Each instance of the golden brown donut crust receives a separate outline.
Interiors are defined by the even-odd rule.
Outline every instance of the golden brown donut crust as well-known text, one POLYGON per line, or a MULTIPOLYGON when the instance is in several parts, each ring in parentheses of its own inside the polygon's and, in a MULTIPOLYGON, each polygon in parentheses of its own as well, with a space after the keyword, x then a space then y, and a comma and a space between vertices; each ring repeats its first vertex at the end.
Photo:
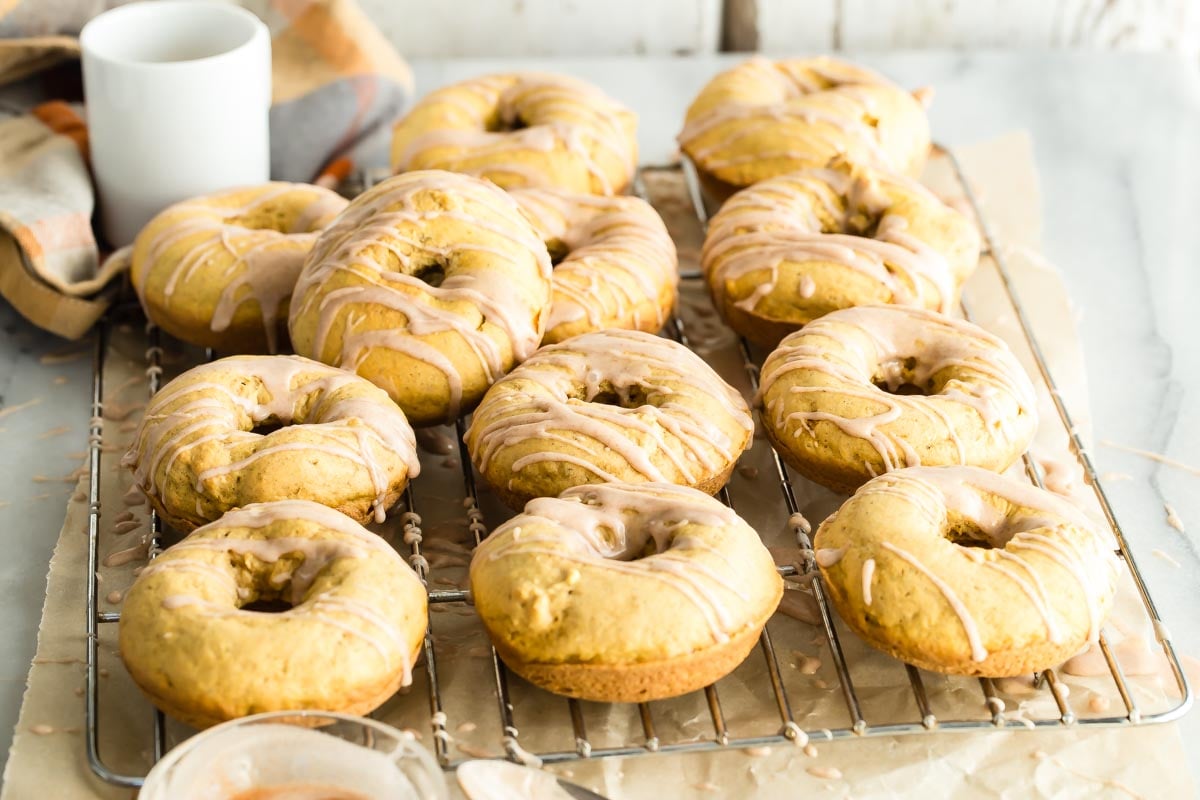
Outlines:
POLYGON ((782 596, 783 585, 770 555, 753 529, 718 501, 697 491, 672 485, 607 483, 573 488, 559 497, 534 499, 522 513, 497 529, 476 551, 471 564, 471 587, 479 615, 503 660, 526 679, 555 693, 602 702, 640 702, 683 694, 705 686, 731 671, 745 658, 782 596))
POLYGON ((464 440, 481 475, 505 503, 517 510, 534 497, 555 496, 571 486, 605 481, 674 483, 714 493, 721 488, 753 435, 753 422, 744 399, 695 354, 673 341, 642 332, 609 330, 582 335, 544 348, 492 387, 474 414, 464 440))
POLYGON ((424 169, 441 169, 484 177, 505 188, 528 187, 556 188, 571 192, 610 195, 621 194, 631 181, 637 162, 636 115, 589 83, 563 75, 530 72, 484 76, 442 88, 427 95, 394 127, 391 157, 394 172, 424 169))
POLYGON ((1084 514, 1064 499, 1018 481, 971 467, 918 467, 889 473, 870 481, 820 526, 813 540, 827 593, 844 621, 868 643, 908 663, 938 672, 985 677, 1028 675, 1064 662, 1096 638, 1112 603, 1119 567, 1111 549, 1084 514))
POLYGON ((361 522, 381 520, 419 470, 413 433, 404 416, 383 391, 355 375, 297 356, 235 356, 201 365, 178 376, 153 397, 122 463, 134 472, 134 481, 167 524, 183 532, 216 519, 231 509, 252 503, 295 498, 316 501, 361 522), (263 434, 254 429, 282 426, 263 434))
POLYGON ((250 714, 273 710, 312 709, 367 714, 411 681, 411 669, 420 651, 427 623, 426 592, 414 572, 387 543, 336 511, 302 500, 250 505, 196 531, 157 557, 130 588, 123 605, 119 631, 120 654, 132 678, 157 706, 172 717, 199 728, 250 714), (282 601, 292 608, 278 613, 242 609, 258 601, 282 601))
POLYGON ((957 305, 960 287, 978 265, 980 234, 968 217, 949 207, 921 185, 905 177, 836 159, 825 167, 808 169, 765 180, 733 196, 711 220, 702 252, 702 268, 715 304, 731 328, 764 347, 774 347, 784 336, 811 321, 840 308, 887 303, 949 311, 957 305))
POLYGON ((225 191, 176 203, 155 216, 138 235, 132 249, 131 280, 148 318, 180 340, 226 353, 279 352, 286 341, 288 302, 305 258, 319 234, 349 202, 329 189, 305 184, 276 182, 225 191))
POLYGON ((655 333, 661 330, 676 302, 678 278, 676 249, 660 216, 649 203, 635 197, 602 197, 542 189, 515 189, 510 192, 535 225, 556 261, 552 278, 552 304, 542 344, 553 344, 580 334, 605 329, 629 329, 655 333))
POLYGON ((296 352, 358 373, 388 392, 415 426, 447 423, 474 407, 493 382, 536 350, 543 335, 550 302, 551 261, 544 242, 511 197, 487 181, 442 171, 417 171, 390 178, 357 197, 315 245, 298 280, 288 327, 296 352))
POLYGON ((914 96, 872 71, 834 58, 824 57, 775 61, 756 56, 714 77, 691 103, 678 141, 710 188, 721 199, 737 189, 774 176, 805 168, 822 166, 835 156, 844 156, 857 163, 876 165, 913 176, 921 173, 931 138, 924 108, 914 96))
POLYGON ((849 493, 876 475, 906 466, 971 465, 1001 473, 1026 451, 1037 429, 1036 393, 1030 379, 1003 340, 970 323, 923 310, 893 306, 865 306, 832 312, 786 338, 763 364, 760 393, 763 425, 768 437, 783 458, 805 477, 839 492, 849 493))

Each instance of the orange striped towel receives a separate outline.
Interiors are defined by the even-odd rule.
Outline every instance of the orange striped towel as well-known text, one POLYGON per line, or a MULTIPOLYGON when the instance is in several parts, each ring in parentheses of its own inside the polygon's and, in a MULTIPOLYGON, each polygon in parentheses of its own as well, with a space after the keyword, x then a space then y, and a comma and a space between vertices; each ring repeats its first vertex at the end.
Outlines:
MULTIPOLYGON (((95 200, 87 163, 87 134, 81 106, 52 98, 30 109, 29 96, 48 82, 33 74, 78 58, 77 33, 90 15, 120 3, 116 0, 82 3, 46 3, 41 0, 0 0, 0 295, 35 324, 70 339, 84 335, 111 303, 114 280, 125 266, 112 260, 103 264, 92 224, 95 200)), ((272 139, 272 178, 336 184, 357 165, 386 164, 388 129, 412 95, 412 76, 407 65, 352 0, 241 0, 267 23, 272 33, 274 98, 271 116, 272 139)))

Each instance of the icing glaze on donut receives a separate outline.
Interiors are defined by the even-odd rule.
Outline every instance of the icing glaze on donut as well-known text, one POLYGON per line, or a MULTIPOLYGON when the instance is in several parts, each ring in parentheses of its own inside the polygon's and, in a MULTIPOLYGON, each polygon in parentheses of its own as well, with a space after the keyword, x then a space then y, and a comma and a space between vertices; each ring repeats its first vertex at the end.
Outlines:
POLYGON ((308 353, 348 369, 357 369, 375 347, 395 351, 431 365, 444 375, 450 392, 450 418, 457 416, 462 402, 463 378, 458 368, 437 343, 437 334, 451 333, 465 341, 490 383, 504 373, 513 360, 520 362, 536 351, 542 337, 544 293, 526 290, 514 276, 535 265, 536 275, 548 284, 552 267, 544 244, 522 217, 514 199, 488 183, 441 171, 423 171, 397 176, 360 195, 324 233, 313 250, 297 283, 291 313, 294 340, 298 316, 315 315, 315 332, 308 353), (470 240, 432 241, 418 235, 420 228, 439 220, 454 221, 509 242, 511 250, 470 240), (411 273, 430 263, 445 265, 445 278, 438 287, 411 273), (369 325, 358 306, 392 310, 386 325, 369 325), (417 208, 417 197, 440 193, 451 199, 432 211, 417 208), (339 272, 351 276, 352 284, 329 291, 320 288, 339 272), (327 341, 337 331, 341 349, 328 358, 327 341), (496 329, 507 343, 507 354, 491 332, 496 329))
POLYGON ((691 536, 679 535, 684 526, 697 525, 715 528, 746 524, 724 505, 697 491, 669 484, 599 484, 570 488, 557 498, 536 498, 527 504, 525 512, 499 527, 478 549, 475 558, 495 560, 518 554, 545 554, 636 576, 650 577, 673 588, 705 615, 716 641, 725 641, 738 629, 725 594, 745 600, 744 592, 721 571, 710 568, 690 555, 700 551, 724 558, 717 549, 691 536), (535 520, 552 526, 551 532, 522 535, 521 529, 535 520), (653 542, 653 555, 641 556, 653 542))
POLYGON ((147 307, 146 288, 149 272, 163 262, 168 251, 183 241, 189 242, 188 249, 173 262, 163 289, 163 306, 168 306, 199 271, 210 267, 214 258, 228 255, 234 260, 222 271, 227 281, 214 307, 209 327, 214 333, 227 330, 240 306, 254 300, 259 307, 269 352, 276 352, 280 312, 289 300, 307 253, 319 235, 319 230, 348 204, 343 197, 317 186, 272 182, 242 205, 224 205, 221 194, 178 203, 163 212, 174 220, 171 225, 147 226, 154 234, 144 242, 139 240, 133 268, 133 282, 143 306, 147 307), (286 232, 268 228, 249 228, 238 222, 261 212, 285 197, 292 198, 311 195, 286 232))
MULTIPOLYGON (((830 262, 879 283, 889 294, 891 303, 947 310, 956 302, 958 282, 963 278, 941 253, 909 232, 906 218, 896 213, 884 187, 901 187, 907 195, 919 197, 931 205, 941 203, 915 181, 888 173, 819 168, 772 178, 732 197, 713 218, 703 248, 702 265, 718 306, 726 303, 728 285, 757 272, 764 273, 751 294, 734 302, 741 309, 752 313, 761 300, 776 289, 781 263, 830 262), (872 236, 856 234, 865 219, 878 219, 872 236)), ((820 288, 810 274, 801 275, 800 297, 811 298, 820 288)))
POLYGON ((858 162, 909 172, 918 172, 928 146, 928 123, 921 105, 909 94, 876 73, 836 59, 818 58, 772 61, 756 56, 716 76, 704 87, 688 109, 685 125, 678 138, 681 147, 697 164, 704 173, 732 185, 743 186, 804 167, 819 166, 835 155, 845 155, 858 162))
POLYGON ((614 184, 604 158, 622 165, 627 176, 636 168, 636 153, 627 123, 631 112, 588 83, 565 76, 541 73, 522 73, 511 75, 492 75, 464 82, 430 93, 396 129, 403 132, 408 120, 428 113, 439 120, 413 138, 398 138, 392 161, 397 172, 415 168, 444 167, 468 174, 496 178, 507 186, 504 176, 514 176, 522 186, 546 186, 549 180, 544 170, 515 158, 522 153, 548 153, 560 147, 580 162, 603 194, 611 195, 623 187, 614 184))
MULTIPOLYGON (((1023 555, 1034 551, 1058 565, 1075 580, 1086 603, 1089 623, 1088 641, 1096 640, 1101 622, 1097 597, 1099 588, 1089 576, 1102 561, 1111 579, 1119 567, 1086 515, 1068 500, 1030 485, 981 469, 951 467, 921 467, 889 473, 865 485, 857 495, 886 494, 901 497, 916 507, 932 524, 941 525, 947 512, 966 520, 986 538, 995 557, 982 563, 1017 584, 1045 623, 1048 639, 1055 644, 1062 640, 1061 621, 1048 599, 1045 584, 1023 555), (1090 534, 1082 545, 1074 538, 1057 535, 1055 530, 1062 525, 1072 525, 1090 534), (995 504, 994 497, 1002 500, 1006 507, 995 504)), ((912 555, 899 552, 886 541, 883 546, 903 557, 926 574, 946 593, 943 583, 912 555)), ((948 595, 947 599, 964 620, 964 630, 975 626, 962 604, 948 595)), ((981 556, 968 548, 963 551, 978 562, 981 556)), ((978 661, 986 658, 971 644, 978 661)))
MULTIPOLYGON (((651 205, 637 198, 578 195, 543 189, 513 189, 512 195, 533 220, 544 240, 561 242, 569 252, 552 274, 553 298, 545 339, 552 342, 564 339, 555 329, 585 320, 590 328, 626 327, 655 333, 664 325, 678 279, 676 250, 663 222, 651 205), (668 295, 671 301, 663 303, 662 296, 668 295)), ((574 326, 573 333, 583 333, 574 326)))
POLYGON ((354 375, 298 356, 231 357, 194 368, 167 385, 152 400, 121 463, 133 469, 135 484, 148 494, 160 495, 177 459, 186 452, 207 443, 243 444, 265 438, 249 429, 272 420, 281 424, 328 425, 354 438, 353 446, 337 434, 323 441, 266 444, 240 460, 198 472, 195 489, 200 493, 208 480, 239 471, 259 459, 276 452, 313 450, 348 460, 365 470, 377 494, 374 510, 376 521, 382 521, 386 511, 383 500, 389 489, 389 477, 372 450, 376 446, 404 461, 409 476, 417 476, 420 468, 414 435, 401 412, 380 395, 378 400, 357 396, 336 396, 340 390, 366 381, 354 375), (228 379, 229 372, 243 380, 228 379))
MULTIPOLYGON (((670 340, 637 331, 605 331, 583 335, 544 348, 503 380, 516 388, 527 381, 539 389, 523 389, 497 409, 504 412, 492 418, 481 412, 486 424, 473 423, 467 437, 477 466, 485 472, 497 449, 530 439, 568 443, 594 454, 610 451, 617 454, 648 482, 667 480, 650 456, 655 450, 646 450, 625 435, 623 428, 649 434, 658 450, 689 482, 699 479, 701 469, 716 469, 719 459, 733 459, 742 443, 733 441, 721 427, 695 409, 671 400, 681 384, 716 400, 722 410, 743 430, 751 433, 754 424, 743 399, 694 353, 670 340), (593 402, 602 389, 610 387, 626 405, 635 394, 645 398, 635 408, 593 402), (570 431, 584 434, 592 444, 565 437, 570 431)), ((604 480, 615 479, 588 460, 549 447, 514 461, 514 473, 531 464, 554 461, 578 464, 604 480)))
POLYGON ((831 379, 790 386, 787 393, 797 395, 822 393, 867 401, 879 411, 860 417, 843 416, 826 411, 787 410, 784 398, 777 395, 767 402, 767 410, 778 430, 790 421, 798 421, 805 429, 819 419, 834 424, 847 435, 869 442, 879 455, 886 470, 921 465, 919 454, 904 440, 883 428, 904 414, 918 414, 945 431, 963 463, 965 451, 953 424, 942 410, 925 396, 892 394, 902 383, 905 359, 915 358, 911 380, 919 386, 928 386, 940 371, 953 367, 971 370, 972 380, 952 379, 938 389, 936 396, 973 408, 994 440, 1008 444, 1018 435, 1014 416, 1000 410, 1011 407, 1036 420, 1036 394, 1028 377, 1003 340, 970 323, 923 310, 889 306, 868 306, 840 310, 813 321, 801 331, 786 338, 764 365, 759 397, 766 398, 777 381, 796 371, 816 372, 831 379), (864 351, 851 335, 865 335, 874 347, 864 351), (873 384, 879 371, 890 392, 873 384), (840 346, 836 350, 827 346, 828 339, 840 346))

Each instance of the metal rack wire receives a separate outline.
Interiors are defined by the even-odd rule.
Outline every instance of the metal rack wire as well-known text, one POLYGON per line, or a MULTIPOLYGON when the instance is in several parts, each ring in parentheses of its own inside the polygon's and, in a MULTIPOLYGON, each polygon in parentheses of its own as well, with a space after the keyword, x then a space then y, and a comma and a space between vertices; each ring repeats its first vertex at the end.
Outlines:
MULTIPOLYGON (((1124 708, 1124 714, 1079 719, 1055 669, 1037 675, 1035 686, 1050 693, 1058 713, 1037 718, 1007 716, 993 681, 984 678, 977 681, 988 719, 941 719, 934 712, 921 671, 907 664, 904 669, 917 713, 917 719, 872 724, 851 676, 850 664, 816 566, 807 523, 803 522, 792 477, 778 453, 771 451, 775 479, 800 553, 799 567, 781 567, 780 574, 809 582, 844 701, 847 725, 805 731, 794 717, 791 696, 770 634, 765 628, 758 644, 777 720, 760 730, 736 737, 730 733, 717 684, 702 690, 711 729, 707 735, 671 741, 662 739, 651 703, 636 706, 642 737, 613 746, 594 746, 587 730, 583 703, 563 698, 573 737, 564 747, 531 753, 522 746, 507 668, 490 648, 490 674, 500 723, 495 735, 509 760, 551 763, 580 759, 750 747, 807 741, 810 736, 831 740, 927 732, 1147 725, 1177 719, 1189 709, 1194 699, 1181 665, 1088 454, 1051 375, 1028 316, 1015 294, 1013 279, 990 226, 953 151, 941 149, 981 226, 986 256, 992 260, 1079 463, 1117 542, 1116 552, 1128 568, 1179 691, 1178 703, 1152 713, 1143 713, 1104 632, 1098 643, 1124 708)), ((89 450, 89 490, 87 614, 86 743, 89 766, 100 779, 119 786, 139 787, 143 778, 109 769, 100 752, 99 627, 119 621, 119 613, 98 611, 98 587, 105 362, 112 319, 102 324, 95 351, 89 450)), ((429 724, 433 751, 442 766, 449 769, 461 762, 451 757, 444 688, 439 673, 439 636, 431 613, 424 644, 425 687, 430 718, 416 724, 429 724)), ((422 550, 423 535, 418 485, 410 485, 394 514, 408 561, 426 583, 430 567, 422 550)), ((489 533, 464 439, 465 422, 456 422, 457 445, 468 534, 476 546, 489 533)), ((157 330, 147 325, 146 371, 151 394, 158 390, 162 374, 163 347, 157 330)), ((690 163, 664 169, 682 169, 697 222, 704 227, 708 217, 698 181, 690 163)), ((153 715, 151 758, 156 762, 167 748, 164 716, 147 703, 147 712, 153 715)), ((429 589, 430 604, 470 604, 470 591, 429 589)), ((749 384, 757 391, 759 366, 744 338, 737 345, 749 384)), ((677 315, 670 320, 665 333, 685 345, 692 345, 682 319, 677 315)), ((154 558, 162 544, 160 521, 150 514, 149 557, 154 558)), ((1041 487, 1043 475, 1028 453, 1024 462, 1029 479, 1041 487)), ((645 198, 647 193, 640 172, 634 183, 634 192, 645 198)), ((732 507, 733 501, 727 487, 718 496, 732 507)), ((696 273, 683 273, 684 280, 699 278, 696 273)))

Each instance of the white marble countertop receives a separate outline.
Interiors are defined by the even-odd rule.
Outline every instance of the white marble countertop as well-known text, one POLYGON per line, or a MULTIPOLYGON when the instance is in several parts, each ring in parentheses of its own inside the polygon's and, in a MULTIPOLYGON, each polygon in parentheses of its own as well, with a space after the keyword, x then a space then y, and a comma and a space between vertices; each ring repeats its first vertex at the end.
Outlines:
MULTIPOLYGON (((1200 292, 1200 70, 1172 56, 1039 53, 926 53, 870 54, 859 59, 909 86, 933 85, 938 93, 931 115, 936 138, 950 145, 986 139, 1020 127, 1030 131, 1042 180, 1045 255, 1059 266, 1077 308, 1091 390, 1092 425, 1097 437, 1200 465, 1200 344, 1189 327, 1200 292)), ((0 608, 0 752, 6 755, 36 637, 47 568, 72 484, 44 479, 66 476, 77 466, 86 441, 90 363, 88 343, 67 343, 36 330, 6 307, 0 309, 0 531, 5 547, 0 580, 6 601, 0 608)), ((1196 614, 1195 587, 1200 584, 1200 476, 1100 444, 1093 452, 1099 469, 1132 476, 1107 488, 1152 591, 1182 653, 1200 655, 1200 615, 1196 614), (1172 505, 1188 529, 1185 534, 1167 525, 1164 503, 1172 505)), ((643 162, 666 161, 688 100, 708 77, 733 57, 706 58, 415 62, 420 93, 448 81, 510 66, 555 69, 592 80, 639 111, 643 162)), ((1200 712, 1183 721, 1190 762, 1200 765, 1200 712)))

